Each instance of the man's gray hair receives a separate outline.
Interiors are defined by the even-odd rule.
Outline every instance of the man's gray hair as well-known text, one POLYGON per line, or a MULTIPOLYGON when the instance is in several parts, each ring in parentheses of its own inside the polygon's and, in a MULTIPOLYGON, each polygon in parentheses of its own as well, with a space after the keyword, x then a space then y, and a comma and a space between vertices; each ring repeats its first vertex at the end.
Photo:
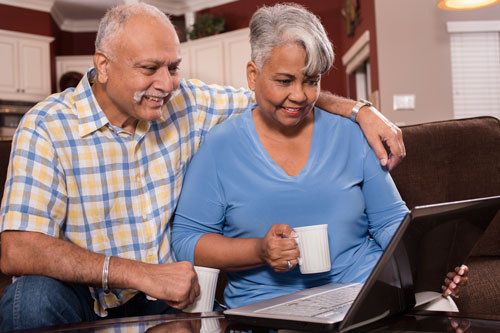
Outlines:
POLYGON ((108 10, 100 21, 95 42, 95 49, 107 53, 108 56, 112 56, 108 47, 109 41, 113 39, 130 18, 140 14, 163 20, 171 24, 170 20, 167 15, 162 12, 157 8, 151 5, 144 3, 135 3, 137 4, 122 5, 114 7, 108 10))
POLYGON ((331 43, 321 23, 319 18, 300 5, 284 3, 286 4, 279 4, 269 7, 264 6, 258 9, 251 18, 250 27, 251 58, 260 71, 269 57, 271 52, 275 47, 291 43, 295 43, 304 47, 306 54, 306 64, 304 68, 304 74, 311 76, 319 73, 323 74, 327 72, 333 64, 334 56, 331 43))

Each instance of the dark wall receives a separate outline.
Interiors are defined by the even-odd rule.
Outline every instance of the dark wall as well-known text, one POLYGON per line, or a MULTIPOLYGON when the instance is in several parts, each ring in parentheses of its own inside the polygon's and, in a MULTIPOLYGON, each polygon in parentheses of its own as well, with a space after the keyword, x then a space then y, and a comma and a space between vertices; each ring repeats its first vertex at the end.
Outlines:
POLYGON ((76 33, 64 31, 60 31, 60 33, 57 38, 57 48, 56 53, 58 56, 75 55, 92 55, 94 52, 94 43, 96 36, 96 32, 86 32, 76 33))
POLYGON ((54 34, 51 15, 48 13, 0 4, 0 29, 34 34, 46 36, 54 36, 54 34))
MULTIPOLYGON (((333 44, 336 57, 334 65, 331 71, 322 78, 322 88, 337 94, 346 96, 347 90, 347 80, 345 74, 345 68, 342 64, 341 59, 342 55, 346 52, 365 30, 370 30, 371 39, 370 44, 371 54, 372 78, 372 90, 378 89, 378 66, 376 56, 375 19, 374 0, 358 0, 359 8, 359 23, 355 31, 354 36, 348 37, 346 33, 345 21, 342 11, 346 0, 330 0, 326 1, 320 0, 295 0, 293 1, 304 6, 318 16, 319 16, 333 44)), ((255 10, 263 5, 274 5, 277 1, 270 0, 240 0, 227 4, 202 11, 202 13, 211 13, 226 19, 226 29, 230 31, 242 28, 247 27, 250 19, 255 10)))
MULTIPOLYGON (((346 79, 344 74, 344 69, 341 63, 341 51, 343 48, 341 44, 343 41, 341 37, 342 32, 341 28, 344 23, 343 17, 341 11, 344 1, 342 0, 332 0, 326 1, 318 0, 314 1, 302 0, 296 0, 295 2, 302 5, 315 14, 319 16, 334 46, 334 50, 336 55, 334 66, 331 71, 322 78, 322 89, 329 90, 334 93, 341 95, 346 95, 346 79)), ((229 31, 247 27, 250 19, 255 10, 263 5, 273 5, 277 1, 265 0, 241 0, 224 5, 212 8, 203 12, 211 13, 218 16, 226 18, 226 27, 229 31)))
MULTIPOLYGON (((295 2, 304 6, 320 17, 333 44, 336 57, 334 65, 331 71, 322 78, 322 88, 337 94, 346 96, 347 90, 347 80, 345 74, 345 69, 341 62, 342 56, 365 30, 370 30, 371 78, 372 90, 378 89, 378 70, 374 4, 374 0, 358 0, 359 6, 359 24, 356 29, 354 36, 348 37, 346 33, 345 21, 342 12, 345 0, 296 0, 295 2)), ((55 91, 55 56, 64 55, 86 55, 93 54, 94 48, 95 32, 85 33, 76 33, 61 31, 49 13, 26 9, 0 4, 0 29, 36 34, 55 37, 54 41, 51 45, 51 71, 53 79, 51 90, 55 91)), ((226 31, 236 30, 247 27, 253 12, 262 5, 273 5, 276 0, 241 0, 202 11, 201 13, 210 13, 226 18, 226 31)))
POLYGON ((340 28, 342 32, 340 35, 340 45, 342 45, 341 55, 345 53, 366 30, 370 31, 370 55, 371 77, 371 85, 372 91, 379 90, 379 77, 376 34, 375 0, 358 0, 359 8, 359 17, 357 26, 352 37, 347 37, 345 24, 340 28))

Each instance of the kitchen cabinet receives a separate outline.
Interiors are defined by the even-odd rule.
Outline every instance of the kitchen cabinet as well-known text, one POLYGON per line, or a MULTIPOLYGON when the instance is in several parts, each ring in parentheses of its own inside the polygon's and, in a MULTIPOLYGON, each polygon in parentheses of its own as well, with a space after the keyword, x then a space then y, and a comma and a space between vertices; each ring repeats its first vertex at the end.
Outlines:
POLYGON ((181 51, 182 61, 180 67, 180 76, 184 78, 194 78, 199 79, 209 84, 213 83, 233 86, 237 88, 243 87, 247 88, 246 71, 246 65, 250 59, 251 52, 249 38, 249 28, 242 29, 217 35, 181 43, 181 51))
POLYGON ((0 99, 7 100, 11 100, 37 102, 48 96, 51 92, 50 67, 50 51, 49 46, 53 38, 37 35, 0 30, 0 74, 0 99))
MULTIPOLYGON (((181 54, 182 60, 179 74, 181 78, 192 78, 199 79, 208 84, 216 83, 222 85, 229 85, 238 88, 243 87, 247 88, 246 71, 246 65, 250 58, 249 28, 238 30, 182 43, 181 44, 181 54)), ((93 66, 93 55, 80 55, 78 56, 56 56, 56 77, 58 84, 61 76, 65 73, 71 71, 76 71, 81 73, 85 73, 87 69, 93 66)))

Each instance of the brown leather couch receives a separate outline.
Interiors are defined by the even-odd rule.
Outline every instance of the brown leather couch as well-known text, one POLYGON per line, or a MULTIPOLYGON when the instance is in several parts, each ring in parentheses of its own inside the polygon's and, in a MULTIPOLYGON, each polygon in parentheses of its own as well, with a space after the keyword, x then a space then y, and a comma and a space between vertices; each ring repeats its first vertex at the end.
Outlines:
MULTIPOLYGON (((500 121, 492 117, 478 117, 475 118, 451 120, 401 127, 408 156, 391 173, 399 191, 409 208, 419 205, 469 199, 473 198, 500 195, 500 121)), ((500 314, 500 213, 490 225, 466 262, 470 269, 468 286, 464 288, 460 297, 456 302, 461 311, 477 313, 500 314)))

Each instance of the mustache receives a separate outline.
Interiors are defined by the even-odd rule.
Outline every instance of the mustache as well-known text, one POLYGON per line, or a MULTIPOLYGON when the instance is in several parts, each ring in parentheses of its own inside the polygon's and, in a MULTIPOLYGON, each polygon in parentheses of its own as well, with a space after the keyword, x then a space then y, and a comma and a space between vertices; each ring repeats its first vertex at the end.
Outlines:
POLYGON ((165 98, 170 95, 174 96, 178 93, 179 89, 178 87, 177 89, 164 93, 154 92, 148 93, 147 90, 139 91, 135 91, 133 98, 138 104, 145 95, 155 98, 161 98, 161 99, 165 98))

